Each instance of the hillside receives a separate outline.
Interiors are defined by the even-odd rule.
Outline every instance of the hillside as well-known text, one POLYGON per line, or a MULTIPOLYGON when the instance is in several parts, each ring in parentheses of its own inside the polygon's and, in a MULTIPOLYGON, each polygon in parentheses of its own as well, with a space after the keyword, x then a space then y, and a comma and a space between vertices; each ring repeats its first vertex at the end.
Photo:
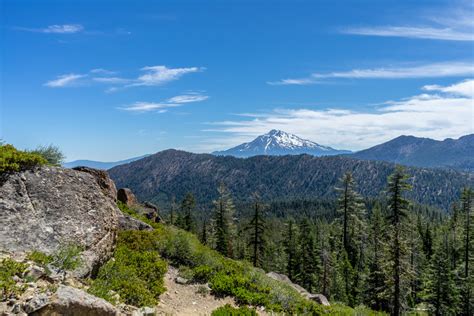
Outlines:
POLYGON ((254 139, 253 141, 236 146, 227 150, 214 152, 211 154, 224 156, 245 157, 250 157, 260 155, 289 155, 308 154, 316 156, 326 156, 350 153, 350 151, 344 150, 338 150, 327 146, 321 145, 309 140, 303 139, 295 135, 278 130, 271 130, 271 131, 254 139))
MULTIPOLYGON (((218 157, 207 154, 195 154, 174 150, 166 150, 129 164, 115 167, 109 170, 109 174, 119 187, 130 187, 141 200, 152 200, 156 202, 167 202, 174 196, 178 199, 182 198, 186 192, 193 192, 200 203, 208 203, 216 197, 218 183, 223 182, 228 186, 236 201, 247 201, 253 192, 258 191, 264 200, 300 198, 332 198, 336 194, 334 187, 342 175, 348 171, 352 172, 361 194, 366 197, 375 197, 386 188, 387 177, 395 169, 395 164, 386 162, 357 160, 352 158, 339 156, 325 157, 316 157, 307 155, 289 156, 258 156, 245 159, 230 157, 218 157)), ((418 202, 446 208, 459 196, 460 189, 467 183, 473 183, 473 176, 454 171, 426 169, 409 167, 407 171, 412 176, 413 190, 409 197, 418 202)))
POLYGON ((412 136, 401 136, 387 142, 353 154, 350 156, 360 159, 387 161, 406 165, 424 167, 445 167, 467 171, 474 171, 474 134, 470 134, 456 139, 447 139, 440 141, 427 138, 420 138, 412 136))

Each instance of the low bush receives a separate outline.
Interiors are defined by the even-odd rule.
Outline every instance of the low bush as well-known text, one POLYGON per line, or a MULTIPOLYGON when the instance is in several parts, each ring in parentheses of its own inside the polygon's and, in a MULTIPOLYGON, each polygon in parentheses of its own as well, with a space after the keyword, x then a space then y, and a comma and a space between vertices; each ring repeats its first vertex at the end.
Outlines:
POLYGON ((14 172, 26 170, 38 166, 43 165, 48 163, 47 160, 38 154, 18 150, 11 145, 7 144, 8 145, 0 145, 0 173, 14 172))
POLYGON ((35 154, 36 154, 43 157, 47 162, 47 163, 51 165, 60 166, 62 162, 63 162, 65 157, 64 155, 57 146, 51 145, 47 145, 49 146, 40 146, 33 150, 28 151, 28 153, 35 154))
POLYGON ((157 251, 141 250, 140 251, 131 249, 119 241, 112 260, 100 268, 97 278, 93 281, 89 291, 90 293, 103 298, 113 303, 117 303, 113 293, 119 294, 121 302, 139 307, 156 305, 159 295, 165 291, 163 277, 167 270, 167 265, 165 261, 161 259, 157 251))
POLYGON ((235 308, 228 304, 224 306, 220 307, 212 312, 211 316, 256 316, 257 314, 255 310, 244 306, 244 307, 235 308))
POLYGON ((28 254, 27 259, 32 261, 42 266, 45 266, 53 261, 53 257, 42 252, 38 251, 35 250, 28 254))
POLYGON ((38 251, 33 251, 28 254, 27 259, 33 261, 38 264, 44 267, 50 266, 57 269, 62 270, 73 270, 80 266, 81 262, 82 262, 80 256, 83 249, 82 247, 72 244, 62 245, 53 255, 48 255, 42 252, 38 251))
POLYGON ((0 261, 0 302, 11 297, 21 294, 26 288, 18 286, 14 279, 14 276, 21 276, 27 267, 27 265, 23 263, 17 262, 9 258, 5 258, 0 261))

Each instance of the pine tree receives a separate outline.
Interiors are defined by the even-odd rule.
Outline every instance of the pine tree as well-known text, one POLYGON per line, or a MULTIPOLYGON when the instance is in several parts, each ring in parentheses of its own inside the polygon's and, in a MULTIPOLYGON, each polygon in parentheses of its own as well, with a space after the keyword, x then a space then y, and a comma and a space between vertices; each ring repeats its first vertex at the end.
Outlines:
POLYGON ((474 286, 474 277, 471 270, 474 268, 469 264, 473 261, 472 254, 472 248, 474 243, 473 238, 473 209, 472 205, 473 193, 472 189, 468 188, 465 188, 462 193, 461 204, 462 202, 462 210, 464 217, 464 233, 463 240, 464 238, 463 255, 463 277, 462 300, 462 315, 470 315, 474 312, 472 295, 471 291, 474 286))
POLYGON ((370 307, 375 310, 387 310, 388 306, 388 303, 384 296, 386 290, 385 275, 383 267, 383 253, 385 246, 384 242, 385 238, 385 226, 379 203, 374 206, 370 220, 370 227, 369 242, 371 249, 371 255, 369 265, 369 274, 367 282, 367 301, 370 307))
POLYGON ((297 237, 296 226, 291 218, 287 224, 287 230, 285 235, 284 246, 285 251, 287 258, 286 272, 290 280, 295 280, 297 272, 298 266, 297 267, 298 262, 297 253, 298 253, 297 242, 297 237))
POLYGON ((203 222, 201 233, 201 237, 200 239, 202 244, 206 245, 208 244, 207 229, 208 231, 207 222, 205 219, 203 222))
POLYGON ((265 247, 265 240, 264 236, 265 228, 265 221, 263 215, 262 205, 261 205, 259 196, 255 193, 253 197, 254 203, 254 213, 250 222, 247 228, 250 232, 250 236, 249 247, 251 247, 251 253, 250 257, 252 262, 255 267, 261 267, 263 262, 262 263, 262 258, 264 253, 265 247))
POLYGON ((300 246, 299 261, 299 269, 298 280, 300 285, 304 287, 307 291, 311 292, 316 289, 317 281, 317 277, 319 270, 319 258, 318 253, 315 242, 314 235, 309 222, 306 218, 305 218, 300 226, 300 235, 299 242, 300 246))
POLYGON ((222 254, 227 256, 232 257, 232 251, 231 243, 233 235, 233 217, 235 208, 229 191, 227 189, 223 183, 221 183, 218 188, 218 192, 219 196, 217 200, 214 201, 214 229, 215 249, 222 254))
POLYGON ((390 262, 392 294, 392 315, 399 316, 402 312, 404 301, 404 294, 406 294, 403 287, 407 280, 405 279, 407 270, 406 263, 406 244, 404 233, 404 226, 407 215, 407 210, 410 203, 404 197, 404 192, 412 188, 407 181, 408 177, 405 173, 403 167, 397 167, 388 180, 388 208, 389 212, 388 221, 390 225, 390 262))
POLYGON ((194 197, 192 193, 187 193, 183 200, 182 199, 181 208, 182 215, 181 224, 181 228, 185 229, 187 231, 194 231, 194 227, 195 225, 193 212, 194 214, 196 203, 194 197))
POLYGON ((448 233, 443 229, 436 245, 434 253, 430 262, 427 275, 425 278, 424 300, 430 304, 433 314, 438 316, 445 315, 456 315, 459 296, 449 258, 448 233))

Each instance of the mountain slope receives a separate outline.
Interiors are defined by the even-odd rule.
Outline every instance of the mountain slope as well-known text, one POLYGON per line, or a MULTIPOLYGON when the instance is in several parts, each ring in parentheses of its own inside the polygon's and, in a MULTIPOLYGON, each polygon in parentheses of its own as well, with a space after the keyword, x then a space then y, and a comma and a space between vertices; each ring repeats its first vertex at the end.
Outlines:
POLYGON ((69 162, 64 163, 62 167, 68 168, 72 168, 80 166, 90 167, 91 168, 105 170, 109 169, 116 166, 126 164, 143 158, 148 156, 150 155, 143 155, 143 156, 131 158, 129 159, 113 162, 104 162, 88 160, 77 160, 69 162))
POLYGON ((427 138, 419 138, 412 136, 401 136, 387 142, 362 151, 356 152, 350 156, 360 159, 389 161, 406 165, 425 167, 447 167, 460 170, 469 171, 474 171, 474 134, 470 134, 456 139, 447 139, 440 141, 427 138))
POLYGON ((289 155, 308 154, 316 156, 324 156, 342 154, 351 152, 344 150, 337 150, 327 146, 320 145, 314 142, 300 138, 298 136, 277 130, 271 130, 269 133, 259 136, 251 142, 242 144, 224 151, 213 152, 213 155, 243 157, 248 157, 260 155, 289 155))
MULTIPOLYGON (((338 183, 338 179, 347 171, 352 171, 360 192, 364 197, 375 197, 385 189, 387 177, 396 168, 393 163, 374 161, 364 161, 342 156, 318 157, 307 155, 289 156, 260 156, 243 159, 232 157, 215 156, 207 154, 195 154, 173 150, 166 150, 134 162, 109 169, 109 174, 119 187, 130 187, 141 200, 152 200, 158 203, 167 203, 174 196, 179 200, 188 192, 193 192, 199 203, 208 204, 216 197, 218 184, 223 181, 230 189, 236 201, 247 201, 253 192, 258 191, 264 200, 306 198, 331 198, 335 196, 334 186, 338 183)), ((473 176, 449 170, 438 170, 415 168, 407 168, 414 181, 413 191, 409 196, 417 202, 447 208, 459 195, 459 190, 467 183, 474 184, 473 176)))

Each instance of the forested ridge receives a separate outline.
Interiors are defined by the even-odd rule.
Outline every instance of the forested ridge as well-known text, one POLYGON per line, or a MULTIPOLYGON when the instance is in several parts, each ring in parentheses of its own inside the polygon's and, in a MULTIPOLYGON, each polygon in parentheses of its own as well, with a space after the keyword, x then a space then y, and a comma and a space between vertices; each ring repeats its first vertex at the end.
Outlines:
MULTIPOLYGON (((109 174, 119 187, 130 187, 140 199, 153 201, 163 206, 168 206, 173 197, 179 200, 183 198, 187 192, 193 192, 198 204, 207 203, 217 197, 216 187, 223 181, 238 202, 249 201, 252 193, 258 191, 262 199, 267 202, 275 200, 332 199, 336 197, 335 187, 340 177, 346 172, 352 172, 360 194, 365 198, 377 198, 383 195, 387 178, 397 165, 392 163, 377 161, 365 161, 342 156, 330 157, 315 157, 307 155, 289 156, 259 156, 245 159, 230 157, 217 157, 206 154, 195 154, 174 150, 166 150, 131 163, 115 167, 109 170, 109 174)), ((474 183, 473 174, 446 170, 410 167, 406 169, 414 189, 407 193, 408 198, 420 204, 430 205, 447 210, 460 194, 460 188, 474 183)))
POLYGON ((182 201, 175 204, 168 216, 168 222, 196 234, 204 244, 231 258, 247 260, 257 267, 286 274, 293 281, 313 293, 322 293, 332 301, 339 302, 353 307, 363 305, 395 315, 411 312, 439 315, 472 315, 474 300, 472 290, 474 285, 472 256, 473 246, 473 190, 465 187, 456 201, 452 203, 450 213, 446 215, 412 203, 406 196, 413 189, 410 177, 403 168, 397 167, 387 179, 382 200, 365 201, 359 193, 354 176, 348 172, 339 179, 336 186, 335 212, 329 216, 309 216, 305 213, 282 216, 268 216, 269 209, 279 207, 265 204, 258 194, 252 194, 246 212, 238 212, 231 194, 223 183, 216 188, 217 196, 208 216, 202 217, 193 193, 188 193, 182 201))

